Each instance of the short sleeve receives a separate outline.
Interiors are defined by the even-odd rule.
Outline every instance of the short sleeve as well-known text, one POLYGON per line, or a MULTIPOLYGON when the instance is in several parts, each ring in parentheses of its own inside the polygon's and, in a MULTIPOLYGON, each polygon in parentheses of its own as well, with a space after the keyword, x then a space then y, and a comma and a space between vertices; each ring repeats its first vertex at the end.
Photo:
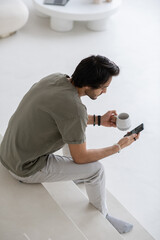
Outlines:
POLYGON ((86 116, 77 116, 69 118, 66 118, 62 120, 57 118, 56 121, 57 126, 62 137, 64 143, 71 144, 80 144, 85 142, 86 140, 86 135, 85 133, 87 125, 87 114, 84 115, 86 116))

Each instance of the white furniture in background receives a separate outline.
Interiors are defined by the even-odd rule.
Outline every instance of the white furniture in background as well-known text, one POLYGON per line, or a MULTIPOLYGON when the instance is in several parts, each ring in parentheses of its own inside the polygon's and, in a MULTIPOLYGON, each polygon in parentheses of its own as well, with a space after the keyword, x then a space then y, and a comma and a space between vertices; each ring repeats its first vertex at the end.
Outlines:
POLYGON ((0 38, 6 37, 9 36, 24 26, 28 19, 29 13, 28 9, 22 0, 1 0, 0 3, 0 38))
POLYGON ((50 25, 53 30, 62 32, 65 31, 70 31, 73 27, 74 21, 86 21, 87 23, 87 27, 92 30, 95 31, 102 31, 106 29, 106 24, 108 16, 109 17, 114 13, 115 13, 121 4, 121 0, 113 0, 110 2, 104 2, 100 4, 94 4, 92 0, 69 0, 69 2, 64 6, 46 5, 44 4, 44 0, 33 0, 34 6, 37 11, 50 17, 50 25))

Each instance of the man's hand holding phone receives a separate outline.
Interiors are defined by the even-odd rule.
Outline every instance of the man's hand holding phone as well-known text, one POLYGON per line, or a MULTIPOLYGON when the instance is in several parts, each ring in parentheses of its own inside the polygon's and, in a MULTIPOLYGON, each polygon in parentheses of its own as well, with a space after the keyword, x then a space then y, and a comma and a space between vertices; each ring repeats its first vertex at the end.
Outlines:
POLYGON ((143 129, 144 131, 144 125, 143 123, 141 124, 137 127, 136 128, 129 132, 125 135, 124 136, 118 143, 121 149, 122 149, 130 145, 140 137, 140 133, 143 129))
POLYGON ((139 139, 140 133, 138 134, 134 134, 136 133, 133 134, 129 136, 124 137, 117 143, 119 144, 121 149, 122 149, 132 144, 132 143, 138 139, 139 139))

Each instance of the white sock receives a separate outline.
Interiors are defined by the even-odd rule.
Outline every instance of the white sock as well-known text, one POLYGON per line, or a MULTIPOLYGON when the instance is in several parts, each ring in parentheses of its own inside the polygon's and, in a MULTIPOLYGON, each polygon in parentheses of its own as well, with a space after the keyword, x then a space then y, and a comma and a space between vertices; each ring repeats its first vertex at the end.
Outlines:
POLYGON ((106 218, 114 227, 120 234, 130 232, 132 230, 133 226, 133 225, 130 224, 121 220, 115 218, 109 215, 107 215, 106 218))

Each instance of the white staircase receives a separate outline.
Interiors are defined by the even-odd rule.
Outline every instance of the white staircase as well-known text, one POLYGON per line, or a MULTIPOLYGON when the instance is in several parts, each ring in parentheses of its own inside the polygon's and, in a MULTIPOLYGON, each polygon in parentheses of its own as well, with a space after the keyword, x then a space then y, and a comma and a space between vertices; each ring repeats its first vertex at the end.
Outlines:
POLYGON ((151 236, 124 208, 109 192, 107 195, 109 208, 112 215, 123 219, 126 221, 133 223, 134 227, 131 233, 120 235, 102 215, 99 211, 92 206, 88 201, 83 184, 80 184, 79 187, 71 181, 67 182, 63 182, 39 184, 27 184, 21 183, 14 179, 12 177, 4 167, 0 163, 0 239, 3 240, 88 240, 134 240, 138 239, 143 240, 154 240, 151 236))
POLYGON ((117 232, 107 220, 103 217, 101 213, 97 211, 94 207, 88 204, 88 200, 85 189, 84 184, 79 184, 78 187, 72 182, 60 182, 56 183, 47 183, 43 184, 48 191, 52 196, 54 200, 56 200, 64 211, 72 220, 77 226, 80 230, 86 236, 88 240, 120 240, 118 239, 133 240, 139 239, 142 240, 155 240, 138 222, 113 196, 111 193, 107 192, 107 203, 110 210, 110 214, 125 221, 131 222, 134 226, 132 232, 128 233, 122 235, 117 232))
POLYGON ((55 240, 69 240, 73 239, 78 240, 85 240, 87 239, 84 235, 70 219, 64 212, 57 203, 48 193, 44 187, 40 184, 32 184, 30 185, 21 183, 13 179, 6 169, 0 164, 0 239, 3 240, 55 240))
MULTIPOLYGON (((120 236, 122 236, 124 240, 154 240, 154 239, 143 227, 121 204, 110 192, 106 190, 107 198, 107 203, 109 211, 112 216, 116 217, 133 224, 134 227, 130 233, 127 233, 120 236)), ((86 195, 84 184, 79 184, 81 185, 78 185, 82 192, 86 195)))
POLYGON ((121 235, 115 230, 109 222, 105 219, 101 213, 90 204, 89 205, 88 200, 85 196, 76 185, 72 182, 60 182, 56 183, 47 183, 43 184, 52 196, 60 205, 66 214, 66 215, 70 217, 80 230, 80 231, 84 233, 88 240, 104 240, 108 239, 117 240, 121 240, 123 239, 121 235))

